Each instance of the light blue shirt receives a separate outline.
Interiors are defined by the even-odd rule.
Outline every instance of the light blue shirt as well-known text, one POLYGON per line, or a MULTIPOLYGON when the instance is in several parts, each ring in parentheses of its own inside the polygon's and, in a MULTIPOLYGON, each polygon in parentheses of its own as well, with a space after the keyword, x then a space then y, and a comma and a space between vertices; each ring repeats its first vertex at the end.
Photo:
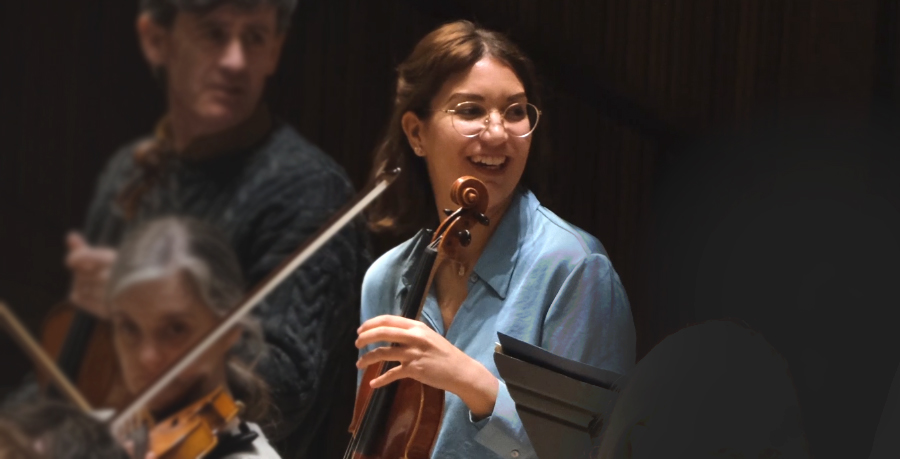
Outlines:
MULTIPOLYGON (((519 191, 499 224, 477 263, 469 280, 469 292, 448 330, 444 330, 442 316, 432 289, 425 302, 421 320, 492 372, 501 382, 492 415, 473 423, 467 407, 457 395, 446 392, 444 416, 432 457, 470 459, 504 458, 527 459, 536 457, 508 391, 495 366, 493 356, 498 331, 543 348, 555 354, 621 374, 631 369, 635 361, 635 333, 631 311, 624 289, 601 244, 597 239, 563 220, 542 206, 530 191, 519 191)), ((383 314, 399 315, 402 302, 415 274, 416 264, 423 245, 429 242, 421 231, 417 236, 384 254, 368 270, 363 283, 361 313, 362 322, 383 314)), ((378 346, 374 345, 362 350, 361 354, 378 346)))

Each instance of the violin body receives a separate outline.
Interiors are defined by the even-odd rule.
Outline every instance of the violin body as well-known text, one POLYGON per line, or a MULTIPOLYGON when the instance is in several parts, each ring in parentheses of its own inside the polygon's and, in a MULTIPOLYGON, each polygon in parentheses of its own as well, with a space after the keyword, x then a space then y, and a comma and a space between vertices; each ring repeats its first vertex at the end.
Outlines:
MULTIPOLYGON (((445 392, 411 379, 403 379, 393 383, 396 387, 394 397, 385 424, 377 426, 379 433, 373 442, 354 451, 352 457, 356 459, 393 459, 397 458, 414 459, 428 459, 439 432, 443 413, 445 392)), ((350 431, 357 432, 364 416, 364 411, 371 401, 374 391, 369 385, 370 381, 381 374, 381 365, 371 365, 364 373, 356 403, 350 431)))
POLYGON ((217 432, 236 418, 240 411, 240 407, 223 388, 219 387, 215 391, 154 426, 149 435, 150 450, 160 459, 200 459, 214 449, 218 443, 217 432))
MULTIPOLYGON (((56 361, 91 405, 95 407, 120 407, 128 399, 129 395, 122 380, 112 341, 112 328, 109 323, 95 319, 80 311, 71 303, 63 302, 53 307, 44 321, 41 340, 42 346, 56 361)), ((39 374, 40 383, 46 388, 47 376, 39 374)))

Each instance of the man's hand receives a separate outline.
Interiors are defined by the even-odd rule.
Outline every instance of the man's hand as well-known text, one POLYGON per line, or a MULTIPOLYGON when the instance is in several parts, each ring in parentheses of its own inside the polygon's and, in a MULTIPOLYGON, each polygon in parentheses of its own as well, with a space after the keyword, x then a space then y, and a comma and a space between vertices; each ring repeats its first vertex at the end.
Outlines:
POLYGON ((111 268, 116 258, 116 251, 112 249, 91 247, 79 233, 73 232, 68 235, 66 240, 68 251, 64 264, 73 272, 73 281, 69 296, 69 300, 83 310, 99 318, 107 319, 109 314, 105 299, 107 284, 111 268))

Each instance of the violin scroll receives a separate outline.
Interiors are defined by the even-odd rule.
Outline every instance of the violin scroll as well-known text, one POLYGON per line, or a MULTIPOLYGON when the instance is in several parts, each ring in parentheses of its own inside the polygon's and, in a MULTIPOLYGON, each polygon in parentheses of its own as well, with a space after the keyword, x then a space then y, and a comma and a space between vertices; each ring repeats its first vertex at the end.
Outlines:
POLYGON ((450 192, 451 200, 461 207, 455 211, 445 210, 448 218, 444 220, 435 232, 434 241, 440 240, 438 251, 444 253, 449 259, 455 259, 460 247, 467 247, 471 242, 472 237, 470 230, 476 223, 487 226, 491 222, 485 214, 489 201, 487 188, 479 179, 469 176, 465 176, 456 180, 451 187, 450 192))

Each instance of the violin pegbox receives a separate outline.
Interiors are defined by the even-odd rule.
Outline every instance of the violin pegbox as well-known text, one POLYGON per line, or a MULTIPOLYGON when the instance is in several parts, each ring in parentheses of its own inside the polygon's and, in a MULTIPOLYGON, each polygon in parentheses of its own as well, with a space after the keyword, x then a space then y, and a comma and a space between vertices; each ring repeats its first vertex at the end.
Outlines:
POLYGON ((488 226, 491 220, 485 215, 489 200, 487 189, 483 182, 474 177, 465 176, 456 180, 451 187, 450 192, 451 201, 460 206, 455 212, 445 208, 444 212, 449 216, 441 224, 435 234, 435 240, 439 240, 439 252, 444 254, 447 258, 455 259, 459 249, 467 247, 471 242, 472 237, 470 229, 476 224, 488 226))

